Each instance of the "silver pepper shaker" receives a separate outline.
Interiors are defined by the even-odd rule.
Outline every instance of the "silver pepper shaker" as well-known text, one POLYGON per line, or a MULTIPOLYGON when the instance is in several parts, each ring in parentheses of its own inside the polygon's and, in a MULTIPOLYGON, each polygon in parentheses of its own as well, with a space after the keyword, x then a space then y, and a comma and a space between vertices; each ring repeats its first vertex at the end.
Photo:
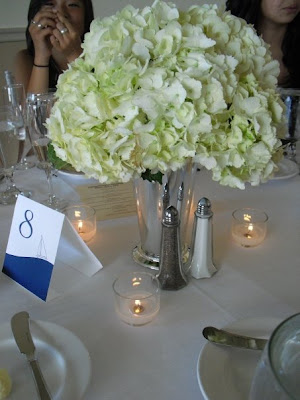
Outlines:
POLYGON ((177 290, 182 288, 187 285, 187 280, 183 272, 179 226, 181 226, 177 209, 173 206, 169 206, 163 213, 162 224, 161 250, 160 253, 160 269, 157 277, 160 282, 162 289, 169 290, 177 290))
POLYGON ((190 275, 197 279, 211 277, 217 270, 213 262, 213 238, 212 221, 213 213, 211 209, 211 203, 207 198, 203 197, 199 201, 195 212, 191 251, 191 256, 190 275))

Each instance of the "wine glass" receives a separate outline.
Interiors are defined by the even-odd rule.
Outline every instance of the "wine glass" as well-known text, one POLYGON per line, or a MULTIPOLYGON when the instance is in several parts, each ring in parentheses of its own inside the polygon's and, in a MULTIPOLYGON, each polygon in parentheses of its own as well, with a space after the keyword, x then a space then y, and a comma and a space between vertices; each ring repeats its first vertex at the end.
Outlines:
POLYGON ((28 136, 26 133, 26 114, 25 110, 26 100, 24 85, 20 83, 16 84, 12 84, 8 86, 3 86, 2 91, 4 105, 10 105, 14 107, 19 107, 23 121, 23 126, 19 127, 19 134, 20 138, 23 142, 23 150, 21 158, 17 165, 16 164, 15 169, 20 170, 26 170, 35 166, 35 162, 26 160, 26 156, 32 147, 28 136))
POLYGON ((10 106, 0 106, 0 165, 1 171, 6 179, 6 189, 0 193, 0 204, 14 204, 19 194, 29 197, 31 196, 31 192, 22 190, 16 187, 13 177, 14 169, 22 154, 23 144, 22 138, 19 134, 19 130, 23 123, 18 108, 10 106))
POLYGON ((40 163, 42 169, 44 169, 46 174, 48 185, 48 198, 42 201, 43 204, 55 210, 62 211, 66 208, 67 204, 66 200, 58 198, 54 193, 52 179, 52 165, 48 158, 48 147, 50 140, 47 135, 46 119, 50 116, 52 107, 55 101, 55 92, 49 92, 38 94, 31 93, 27 95, 26 105, 29 134, 34 151, 40 163))
POLYGON ((272 399, 273 400, 294 400, 299 399, 300 389, 300 382, 299 378, 300 366, 300 312, 290 317, 284 321, 275 329, 263 351, 260 361, 257 366, 252 383, 250 393, 250 400, 272 399))

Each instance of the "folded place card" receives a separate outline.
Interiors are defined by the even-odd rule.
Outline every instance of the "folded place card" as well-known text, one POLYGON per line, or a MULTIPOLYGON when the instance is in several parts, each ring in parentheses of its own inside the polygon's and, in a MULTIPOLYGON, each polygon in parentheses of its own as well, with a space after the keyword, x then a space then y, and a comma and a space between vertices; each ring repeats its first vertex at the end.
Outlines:
POLYGON ((58 296, 66 290, 76 286, 82 276, 91 276, 103 267, 74 229, 68 220, 63 214, 38 203, 23 196, 19 196, 16 203, 9 236, 3 268, 4 273, 40 298, 45 301, 58 296))

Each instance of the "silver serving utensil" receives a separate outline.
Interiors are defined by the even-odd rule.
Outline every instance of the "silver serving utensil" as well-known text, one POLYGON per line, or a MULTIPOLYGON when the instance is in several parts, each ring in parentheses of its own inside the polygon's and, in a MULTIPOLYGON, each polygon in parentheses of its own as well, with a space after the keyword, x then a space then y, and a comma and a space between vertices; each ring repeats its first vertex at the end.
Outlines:
POLYGON ((44 379, 40 370, 38 362, 35 353, 35 347, 32 338, 29 325, 29 314, 25 310, 14 315, 11 320, 11 326, 14 337, 18 347, 21 353, 25 354, 26 357, 30 365, 33 374, 40 400, 51 400, 51 397, 45 383, 44 379))
POLYGON ((209 326, 209 327, 204 328, 202 333, 205 338, 211 342, 218 344, 230 346, 255 350, 263 350, 268 340, 259 338, 255 338, 241 335, 232 333, 224 330, 209 326))

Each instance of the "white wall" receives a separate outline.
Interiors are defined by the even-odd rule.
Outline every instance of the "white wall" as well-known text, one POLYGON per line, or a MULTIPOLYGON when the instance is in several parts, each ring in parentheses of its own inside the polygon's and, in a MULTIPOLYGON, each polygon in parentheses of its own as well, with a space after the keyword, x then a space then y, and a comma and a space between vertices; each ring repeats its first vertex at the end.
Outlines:
MULTIPOLYGON (((27 23, 27 11, 30 0, 0 0, 0 7, 1 11, 0 16, 0 28, 8 28, 25 27, 27 23)), ((128 4, 132 4, 135 8, 142 8, 147 5, 151 5, 154 1, 150 0, 93 0, 95 15, 97 17, 102 17, 112 15, 124 7, 128 4)), ((177 0, 172 2, 176 4, 180 9, 185 9, 194 4, 214 3, 219 4, 223 4, 225 0, 208 0, 204 1, 190 0, 177 0)))
MULTIPOLYGON (((105 0, 107 1, 99 0, 93 0, 95 15, 96 17, 101 16, 99 17, 109 16, 116 13, 119 10, 124 8, 128 3, 137 8, 142 8, 153 3, 153 0, 105 0)), ((197 4, 224 4, 226 0, 207 0, 203 1, 191 0, 170 0, 170 2, 175 3, 179 9, 186 9, 191 6, 197 4)))

